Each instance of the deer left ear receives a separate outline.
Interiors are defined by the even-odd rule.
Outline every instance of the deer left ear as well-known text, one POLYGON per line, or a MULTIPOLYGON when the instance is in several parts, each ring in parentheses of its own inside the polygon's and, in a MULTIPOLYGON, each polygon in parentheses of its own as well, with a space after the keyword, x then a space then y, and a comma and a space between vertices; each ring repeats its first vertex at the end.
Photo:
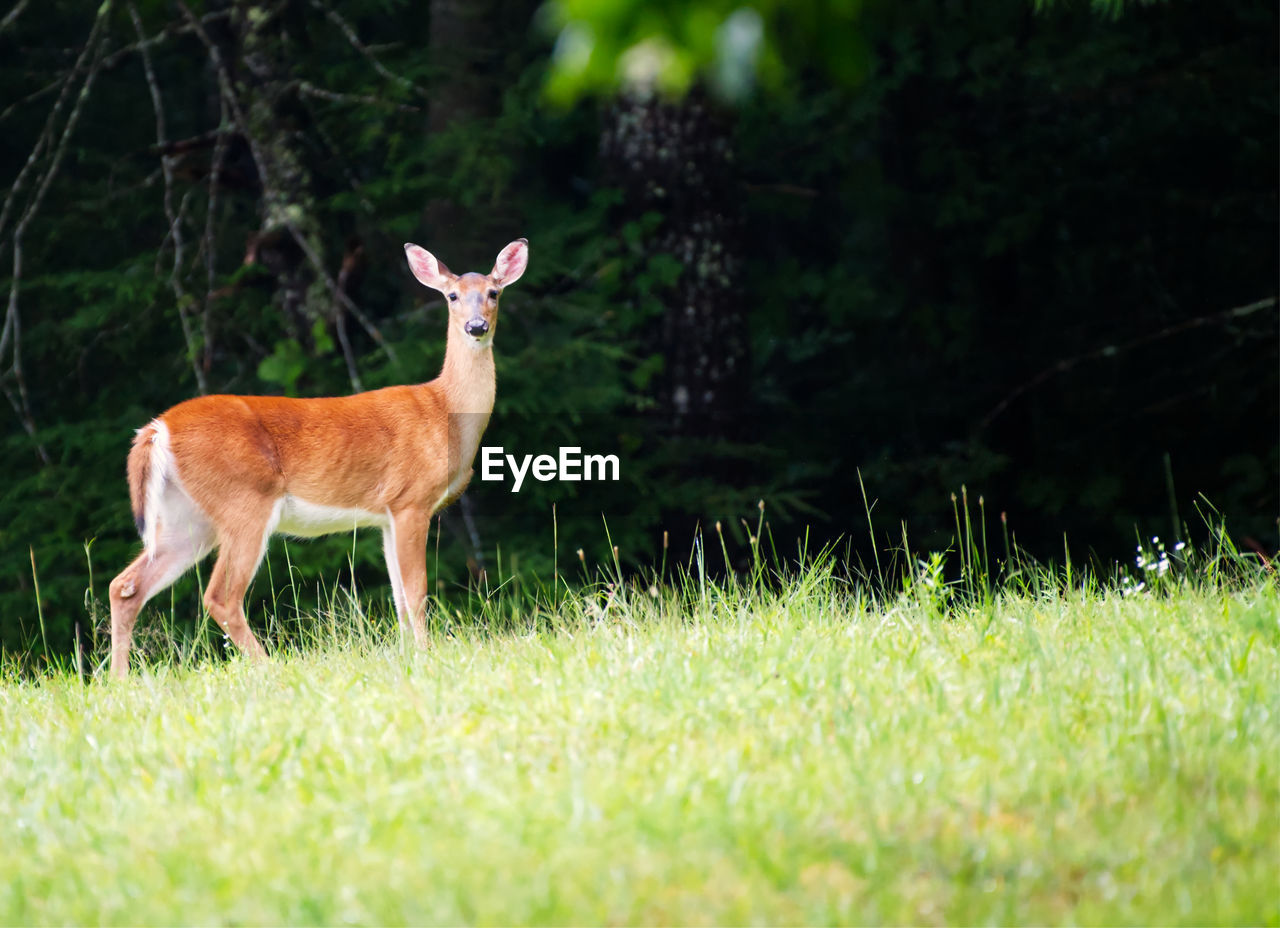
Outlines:
POLYGON ((528 255, 528 243, 526 239, 520 238, 506 246, 499 254, 490 276, 504 287, 513 283, 521 277, 527 267, 528 255))

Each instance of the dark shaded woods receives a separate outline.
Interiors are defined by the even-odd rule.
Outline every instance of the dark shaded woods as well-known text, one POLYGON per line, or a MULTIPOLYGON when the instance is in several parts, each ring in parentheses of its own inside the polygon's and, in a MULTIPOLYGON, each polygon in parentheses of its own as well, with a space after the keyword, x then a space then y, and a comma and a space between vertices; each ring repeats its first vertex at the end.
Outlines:
MULTIPOLYGON (((680 101, 629 95, 557 109, 541 96, 552 42, 524 0, 434 0, 427 4, 228 1, 18 3, 0 24, 0 272, 4 471, 0 487, 0 638, 10 650, 37 643, 37 577, 50 649, 65 649, 136 544, 122 473, 131 432, 174 401, 205 392, 328 394, 434 377, 443 352, 444 312, 404 269, 401 242, 421 241, 457 271, 481 269, 496 243, 525 235, 533 246, 529 274, 503 308, 497 409, 486 440, 521 456, 573 445, 622 458, 620 483, 479 484, 443 520, 433 572, 446 594, 473 579, 567 575, 610 559, 611 544, 629 569, 656 563, 667 530, 673 557, 687 556, 694 529, 721 523, 734 561, 762 498, 777 547, 849 539, 854 559, 871 551, 859 471, 873 505, 876 545, 938 551, 952 542, 952 492, 981 498, 993 538, 1002 514, 1029 551, 1125 559, 1139 535, 1194 536, 1211 502, 1240 543, 1275 552, 1278 508, 1277 17, 1274 3, 1135 6, 1114 20, 1078 8, 1037 15, 1024 3, 873 5, 850 41, 871 55, 856 86, 795 55, 778 88, 730 106, 699 87, 680 101)), ((313 596, 316 577, 371 586, 384 581, 376 542, 289 545, 313 596)))

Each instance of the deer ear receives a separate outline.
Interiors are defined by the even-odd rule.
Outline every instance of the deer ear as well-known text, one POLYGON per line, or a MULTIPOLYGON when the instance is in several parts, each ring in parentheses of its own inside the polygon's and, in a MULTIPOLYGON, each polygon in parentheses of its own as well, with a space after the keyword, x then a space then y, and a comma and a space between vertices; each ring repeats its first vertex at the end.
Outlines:
POLYGON ((452 282, 453 276, 446 267, 429 252, 417 245, 407 242, 404 246, 409 266, 416 279, 424 285, 442 292, 448 289, 452 282))
POLYGON ((498 255, 494 267, 489 276, 504 287, 513 283, 521 277, 527 267, 528 255, 528 243, 526 239, 520 238, 506 246, 498 255))

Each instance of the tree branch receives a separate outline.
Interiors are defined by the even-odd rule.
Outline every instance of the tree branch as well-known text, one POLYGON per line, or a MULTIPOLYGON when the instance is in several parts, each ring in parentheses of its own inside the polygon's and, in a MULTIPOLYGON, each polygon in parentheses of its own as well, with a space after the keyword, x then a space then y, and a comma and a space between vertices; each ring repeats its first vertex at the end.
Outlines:
MULTIPOLYGON (((62 84, 62 89, 27 160, 15 180, 0 212, 0 242, 4 241, 3 234, 19 194, 30 172, 34 170, 45 150, 54 137, 54 129, 70 95, 72 86, 88 60, 97 52, 99 35, 107 20, 101 7, 84 46, 62 84)), ((73 112, 77 112, 84 99, 84 88, 73 112)), ((75 123, 73 115, 70 125, 75 123)), ((63 140, 67 133, 64 128, 63 140)), ((104 7, 109 8, 109 0, 104 7)))
POLYGON ((392 346, 386 342, 378 328, 367 318, 356 304, 339 286, 323 265, 318 256, 294 223, 288 223, 287 227, 296 242, 302 250, 315 271, 320 276, 335 299, 353 315, 365 330, 384 351, 393 364, 399 365, 398 358, 392 346))
POLYGON ((153 154, 177 155, 204 148, 214 147, 228 135, 238 134, 233 130, 228 130, 221 127, 188 138, 169 141, 161 145, 150 146, 147 151, 153 154))
MULTIPOLYGON (((195 31, 195 27, 189 23, 171 22, 150 38, 142 38, 139 42, 119 48, 104 58, 103 65, 104 70, 114 69, 123 59, 136 52, 140 52, 159 45, 176 36, 188 34, 195 31)), ((231 10, 223 10, 208 13, 198 19, 202 26, 218 20, 230 17, 231 10)))
POLYGON ((384 100, 376 96, 340 93, 320 88, 307 81, 299 81, 296 86, 299 92, 304 95, 339 103, 349 103, 388 107, 404 112, 422 112, 421 107, 384 100))
POLYGON ((193 31, 205 46, 218 78, 221 97, 229 108, 236 125, 248 144, 260 178, 265 178, 266 164, 257 141, 248 130, 248 123, 242 108, 220 51, 208 34, 201 19, 196 17, 184 0, 177 0, 177 6, 186 17, 193 31))
POLYGON ((423 98, 428 96, 427 92, 411 81, 388 70, 373 53, 369 47, 361 43, 354 29, 336 10, 319 0, 310 0, 312 6, 321 12, 342 31, 351 46, 369 62, 376 72, 386 79, 413 91, 423 98))
POLYGON ((994 420, 1004 413, 1015 400, 1060 374, 1066 373, 1080 364, 1114 356, 1145 344, 1166 338, 1185 331, 1249 315, 1260 310, 1276 306, 1278 299, 1271 297, 1209 315, 1197 317, 1174 324, 1156 332, 1147 334, 1118 345, 1108 345, 1077 356, 1061 360, 1041 371, 1012 390, 980 419, 973 430, 974 436, 984 432, 994 420))
POLYGON ((0 215, 0 230, 13 206, 22 179, 38 159, 38 152, 51 139, 57 111, 64 105, 71 85, 83 67, 86 57, 91 59, 88 71, 45 171, 31 199, 14 229, 12 243, 13 259, 11 283, 4 330, 12 352, 12 362, 9 372, 13 374, 18 387, 17 399, 5 386, 5 392, 26 430, 35 443, 37 452, 46 465, 52 463, 48 453, 38 438, 22 363, 21 348, 21 320, 19 310, 19 295, 22 271, 22 245, 26 229, 39 210, 54 178, 58 173, 70 138, 74 131, 100 69, 103 33, 112 5, 112 0, 106 0, 99 8, 85 45, 44 128, 40 139, 15 183, 0 215))
POLYGON ((203 367, 207 372, 212 366, 213 344, 211 314, 216 277, 216 250, 215 227, 221 176, 228 146, 228 132, 221 130, 228 122, 228 107, 226 101, 220 98, 220 126, 217 132, 209 177, 209 189, 204 234, 202 242, 206 268, 206 292, 202 307, 203 367))
POLYGON ((31 0, 19 0, 10 11, 0 22, 0 32, 2 32, 13 24, 22 15, 31 0))
POLYGON ((20 100, 13 102, 0 112, 0 122, 2 122, 21 106, 41 98, 64 84, 67 79, 67 74, 62 74, 58 78, 41 88, 33 92, 20 100))
POLYGON ((198 351, 189 315, 189 299, 181 280, 184 252, 181 215, 175 213, 173 206, 173 157, 164 152, 168 142, 162 95, 152 63, 149 47, 145 44, 142 23, 134 1, 128 0, 128 11, 140 40, 139 46, 145 74, 155 114, 157 146, 162 152, 160 156, 163 175, 163 208, 169 224, 169 237, 173 243, 173 258, 169 281, 177 306, 188 357, 199 391, 203 395, 209 393, 205 373, 197 358, 198 351))
POLYGON ((6 331, 12 335, 12 364, 10 369, 18 386, 18 398, 14 397, 6 384, 3 388, 6 396, 24 428, 33 442, 37 453, 44 465, 48 466, 52 463, 48 452, 37 436, 37 427, 33 417, 22 364, 21 341, 21 323, 17 299, 17 285, 20 278, 22 249, 20 239, 16 238, 13 246, 14 260, 14 282, 11 288, 9 305, 6 317, 6 331))

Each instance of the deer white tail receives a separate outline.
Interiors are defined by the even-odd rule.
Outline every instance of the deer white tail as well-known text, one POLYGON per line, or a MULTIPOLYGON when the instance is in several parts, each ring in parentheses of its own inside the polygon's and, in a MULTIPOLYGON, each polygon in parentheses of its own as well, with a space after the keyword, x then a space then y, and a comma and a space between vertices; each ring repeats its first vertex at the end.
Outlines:
POLYGON ((158 549, 161 531, 199 535, 198 547, 207 547, 204 537, 207 533, 207 519, 182 486, 170 441, 169 429, 162 419, 155 419, 137 433, 128 459, 128 480, 135 523, 143 542, 145 552, 153 557, 158 549))
POLYGON ((156 420, 137 431, 127 461, 127 477, 130 495, 131 507, 138 533, 144 540, 144 546, 151 547, 146 543, 147 533, 147 509, 155 510, 148 503, 152 469, 153 445, 158 432, 165 427, 156 420))

